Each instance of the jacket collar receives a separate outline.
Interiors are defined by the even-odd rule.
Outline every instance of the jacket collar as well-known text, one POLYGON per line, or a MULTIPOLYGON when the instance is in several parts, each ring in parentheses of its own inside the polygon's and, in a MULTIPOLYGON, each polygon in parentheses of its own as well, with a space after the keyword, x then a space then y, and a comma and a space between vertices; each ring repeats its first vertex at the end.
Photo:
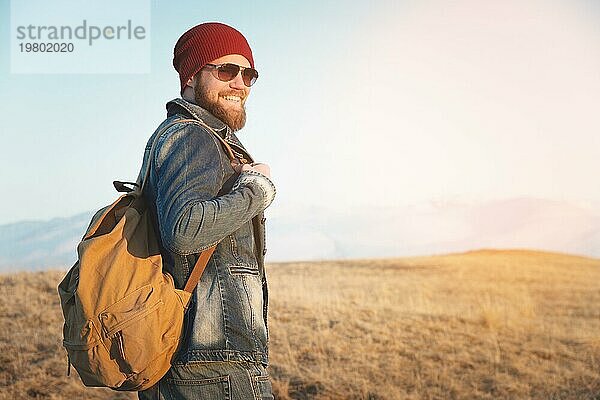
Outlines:
POLYGON ((226 124, 214 116, 208 111, 196 104, 188 101, 182 98, 177 98, 170 101, 166 104, 167 113, 167 117, 177 114, 182 114, 189 117, 203 121, 205 123, 213 129, 230 144, 235 145, 245 152, 252 159, 251 155, 247 151, 237 137, 226 124))
POLYGON ((167 112, 167 117, 176 114, 183 114, 189 117, 203 121, 205 123, 221 135, 221 136, 226 137, 230 131, 227 125, 203 108, 182 98, 177 98, 168 102, 166 106, 167 112))

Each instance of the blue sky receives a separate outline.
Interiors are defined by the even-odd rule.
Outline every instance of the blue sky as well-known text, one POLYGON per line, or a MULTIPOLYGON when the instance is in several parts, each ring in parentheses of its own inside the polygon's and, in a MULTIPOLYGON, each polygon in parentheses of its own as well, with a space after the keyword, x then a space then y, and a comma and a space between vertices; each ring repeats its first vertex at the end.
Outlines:
MULTIPOLYGON (((596 173, 600 168, 600 122, 597 110, 600 103, 600 35, 598 6, 588 1, 506 1, 501 3, 466 0, 449 3, 441 1, 374 2, 332 1, 276 2, 151 1, 150 72, 141 74, 11 74, 10 69, 10 1, 0 0, 0 108, 2 115, 0 158, 0 181, 3 195, 0 224, 26 219, 47 219, 99 208, 116 197, 111 181, 135 179, 147 138, 165 116, 165 102, 178 96, 178 77, 171 65, 173 44, 184 31, 202 21, 222 21, 242 30, 252 46, 260 77, 248 102, 248 125, 239 135, 256 159, 270 164, 279 193, 274 207, 298 204, 321 206, 339 211, 365 205, 380 206, 457 199, 473 202, 523 196, 586 202, 600 202, 596 173)), ((31 8, 32 16, 43 20, 44 7, 31 8)))

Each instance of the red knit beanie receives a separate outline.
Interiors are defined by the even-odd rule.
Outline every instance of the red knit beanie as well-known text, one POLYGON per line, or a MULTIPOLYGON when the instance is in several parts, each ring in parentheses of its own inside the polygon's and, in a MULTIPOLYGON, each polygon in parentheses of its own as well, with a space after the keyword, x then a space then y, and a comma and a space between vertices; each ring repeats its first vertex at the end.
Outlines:
POLYGON ((237 30, 225 24, 214 22, 210 22, 197 25, 186 32, 178 39, 174 49, 174 54, 173 65, 180 77, 181 87, 181 95, 188 81, 203 67, 208 63, 223 56, 233 54, 243 55, 254 69, 254 61, 252 56, 252 52, 245 37, 237 30))

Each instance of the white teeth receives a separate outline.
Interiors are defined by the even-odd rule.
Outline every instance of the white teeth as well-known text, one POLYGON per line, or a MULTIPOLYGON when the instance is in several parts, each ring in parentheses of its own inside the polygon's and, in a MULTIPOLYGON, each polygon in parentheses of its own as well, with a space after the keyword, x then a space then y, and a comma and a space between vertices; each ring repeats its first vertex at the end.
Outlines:
POLYGON ((237 96, 222 96, 222 98, 229 101, 240 102, 241 100, 241 98, 237 96))

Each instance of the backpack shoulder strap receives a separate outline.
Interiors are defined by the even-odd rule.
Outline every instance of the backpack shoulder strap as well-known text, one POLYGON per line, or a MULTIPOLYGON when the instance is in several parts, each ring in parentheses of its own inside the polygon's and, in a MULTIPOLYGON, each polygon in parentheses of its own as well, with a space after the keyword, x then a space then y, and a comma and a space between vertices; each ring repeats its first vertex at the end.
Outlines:
POLYGON ((197 285, 218 243, 201 252, 197 261, 196 262, 183 290, 187 292, 192 293, 197 285))

